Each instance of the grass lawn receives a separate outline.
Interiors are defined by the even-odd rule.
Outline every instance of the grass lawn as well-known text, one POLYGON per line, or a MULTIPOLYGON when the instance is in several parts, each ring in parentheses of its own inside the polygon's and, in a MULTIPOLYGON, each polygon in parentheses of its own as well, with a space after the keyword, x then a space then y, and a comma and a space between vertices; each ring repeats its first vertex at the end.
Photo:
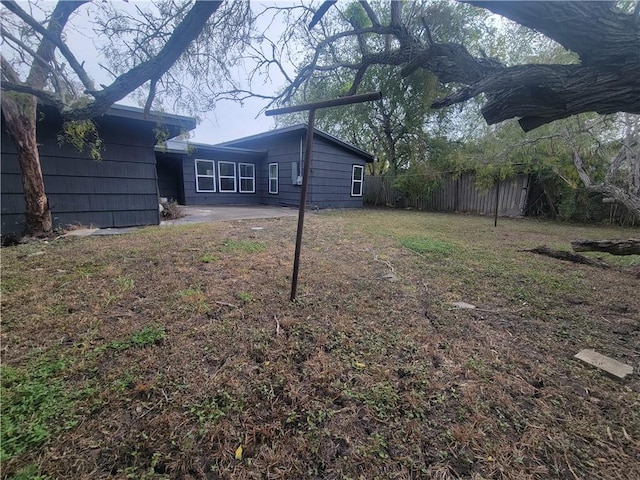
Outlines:
MULTIPOLYGON (((307 215, 297 302, 288 302, 296 219, 253 220, 140 230, 123 236, 60 239, 2 249, 2 478, 33 478, 372 479, 447 478, 500 479, 640 479, 640 279, 627 272, 568 263, 518 250, 544 244, 568 250, 572 239, 630 238, 639 231, 501 218, 497 229, 489 218, 404 211, 366 210, 307 215), (582 348, 591 348, 635 367, 635 374, 619 382, 572 358, 582 348), (476 310, 453 309, 456 300, 475 304, 476 310)), ((622 267, 640 266, 640 256, 604 257, 622 267)))

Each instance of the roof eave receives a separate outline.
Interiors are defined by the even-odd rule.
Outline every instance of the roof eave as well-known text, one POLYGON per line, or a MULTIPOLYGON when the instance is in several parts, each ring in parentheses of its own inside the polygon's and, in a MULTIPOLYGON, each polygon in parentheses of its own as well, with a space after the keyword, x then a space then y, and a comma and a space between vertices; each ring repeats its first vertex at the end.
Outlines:
POLYGON ((146 116, 143 108, 114 104, 104 113, 107 115, 122 118, 126 118, 141 121, 151 122, 174 128, 171 130, 188 131, 195 129, 197 124, 195 117, 190 117, 162 112, 152 111, 146 116))
POLYGON ((197 154, 198 151, 209 153, 226 153, 243 156, 252 157, 258 157, 265 156, 268 152, 265 150, 259 150, 228 147, 221 147, 212 145, 200 144, 195 144, 186 142, 188 143, 184 143, 184 148, 174 147, 176 146, 169 147, 157 146, 153 149, 159 153, 175 153, 185 155, 192 155, 197 154))
MULTIPOLYGON (((291 126, 273 130, 217 144, 215 146, 225 147, 243 142, 253 141, 271 137, 277 135, 285 135, 291 133, 300 131, 302 133, 307 132, 307 125, 302 123, 291 126)), ((353 145, 339 139, 316 128, 314 128, 314 133, 362 157, 366 160, 366 163, 374 163, 375 156, 353 145)))

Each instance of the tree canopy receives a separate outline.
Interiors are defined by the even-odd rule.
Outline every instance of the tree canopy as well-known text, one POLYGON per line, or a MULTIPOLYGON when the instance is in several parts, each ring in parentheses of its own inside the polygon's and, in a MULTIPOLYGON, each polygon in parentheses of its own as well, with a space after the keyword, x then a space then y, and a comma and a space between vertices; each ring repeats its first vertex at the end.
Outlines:
MULTIPOLYGON (((429 2, 390 2, 389 17, 380 17, 368 2, 362 1, 360 5, 365 16, 349 23, 349 28, 323 38, 316 43, 314 54, 300 70, 285 93, 286 100, 314 76, 332 70, 349 71, 352 81, 348 94, 357 93, 368 70, 376 65, 389 65, 398 67, 401 76, 407 76, 419 69, 429 70, 443 83, 457 85, 455 91, 433 102, 432 107, 439 108, 459 103, 484 94, 486 101, 481 111, 488 124, 495 124, 510 118, 518 118, 522 128, 527 131, 553 121, 585 112, 606 114, 619 112, 640 113, 640 7, 637 3, 633 11, 626 10, 614 2, 564 2, 546 1, 502 2, 470 1, 464 2, 491 11, 543 34, 577 55, 578 63, 506 65, 480 51, 473 55, 463 43, 440 40, 431 20, 441 7, 429 2), (348 43, 358 52, 358 59, 345 59, 334 45, 348 43)), ((326 2, 316 12, 313 24, 321 23, 332 2, 326 2)))
POLYGON ((19 1, 2 1, 3 37, 6 46, 2 58, 2 90, 34 95, 40 101, 56 107, 66 118, 72 120, 89 119, 104 113, 111 105, 146 85, 146 109, 150 108, 159 90, 176 98, 187 94, 195 76, 199 86, 220 83, 222 79, 232 80, 227 69, 240 55, 234 47, 244 41, 251 26, 250 9, 240 2, 204 1, 189 2, 159 1, 148 7, 136 5, 134 13, 110 4, 96 6, 85 0, 57 2, 53 9, 39 12, 36 3, 27 4, 29 11, 23 9, 19 1), (107 84, 97 84, 93 75, 78 58, 66 40, 66 33, 84 6, 91 18, 92 38, 103 58, 100 66, 112 80, 107 84), (215 56, 208 53, 211 47, 219 50, 215 56))
MULTIPOLYGON (((427 162, 432 165, 437 161, 452 132, 461 133, 460 118, 470 118, 473 114, 446 109, 435 110, 430 107, 436 98, 452 93, 452 87, 440 83, 432 72, 421 69, 401 78, 395 65, 370 65, 360 83, 360 91, 383 91, 383 98, 378 102, 354 105, 338 109, 328 109, 317 112, 316 119, 318 126, 327 132, 343 138, 376 155, 378 162, 373 166, 378 173, 386 172, 399 173, 412 168, 415 164, 427 162)), ((498 37, 496 27, 487 24, 488 12, 455 2, 431 2, 439 8, 432 12, 432 27, 443 41, 464 41, 476 46, 481 38, 498 37)), ((355 1, 342 10, 331 9, 324 15, 317 31, 304 28, 295 28, 295 41, 306 48, 306 52, 313 52, 318 41, 334 36, 352 24, 363 25, 370 23, 363 8, 355 1)), ((331 69, 314 74, 292 95, 291 102, 300 103, 345 95, 351 89, 352 79, 346 69, 331 69)), ((346 62, 357 62, 360 54, 346 42, 337 41, 329 47, 332 52, 346 62)), ((384 18, 390 15, 390 3, 378 3, 372 6, 377 17, 384 18)), ((279 118, 279 123, 288 124, 304 121, 302 115, 279 118)), ((491 45, 492 51, 505 51, 491 45)), ((313 56, 308 54, 306 60, 310 61, 313 56)))

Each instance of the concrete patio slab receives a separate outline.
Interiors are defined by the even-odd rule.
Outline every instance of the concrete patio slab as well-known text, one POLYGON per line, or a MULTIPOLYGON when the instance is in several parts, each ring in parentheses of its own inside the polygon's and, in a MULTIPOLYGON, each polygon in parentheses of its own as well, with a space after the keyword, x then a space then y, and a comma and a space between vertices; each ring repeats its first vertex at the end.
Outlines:
MULTIPOLYGON (((166 226, 205 223, 220 221, 228 221, 248 219, 260 219, 289 217, 298 216, 298 208, 273 206, 255 205, 257 206, 179 206, 180 210, 186 215, 179 219, 161 222, 159 226, 166 226)), ((122 228, 106 228, 100 229, 94 228, 78 229, 67 232, 64 236, 91 236, 118 235, 128 233, 144 227, 124 227, 122 228)))
POLYGON ((161 222, 161 225, 175 225, 201 223, 220 221, 248 219, 276 218, 297 216, 298 212, 298 208, 274 206, 257 205, 253 206, 181 206, 180 210, 186 215, 179 219, 161 222))

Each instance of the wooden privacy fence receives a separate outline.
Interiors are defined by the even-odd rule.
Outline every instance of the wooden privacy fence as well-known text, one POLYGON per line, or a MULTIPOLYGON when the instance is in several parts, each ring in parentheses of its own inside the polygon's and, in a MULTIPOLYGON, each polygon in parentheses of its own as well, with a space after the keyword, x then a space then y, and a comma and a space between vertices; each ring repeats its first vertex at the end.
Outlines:
MULTIPOLYGON (((424 195, 407 197, 393 187, 395 177, 385 176, 369 176, 365 177, 364 200, 367 204, 445 212, 466 212, 492 216, 495 212, 497 182, 488 190, 477 187, 474 173, 463 173, 458 176, 448 175, 443 176, 438 185, 424 195)), ((514 217, 523 216, 525 212, 530 181, 530 174, 520 174, 499 182, 499 201, 498 216, 514 217)))

